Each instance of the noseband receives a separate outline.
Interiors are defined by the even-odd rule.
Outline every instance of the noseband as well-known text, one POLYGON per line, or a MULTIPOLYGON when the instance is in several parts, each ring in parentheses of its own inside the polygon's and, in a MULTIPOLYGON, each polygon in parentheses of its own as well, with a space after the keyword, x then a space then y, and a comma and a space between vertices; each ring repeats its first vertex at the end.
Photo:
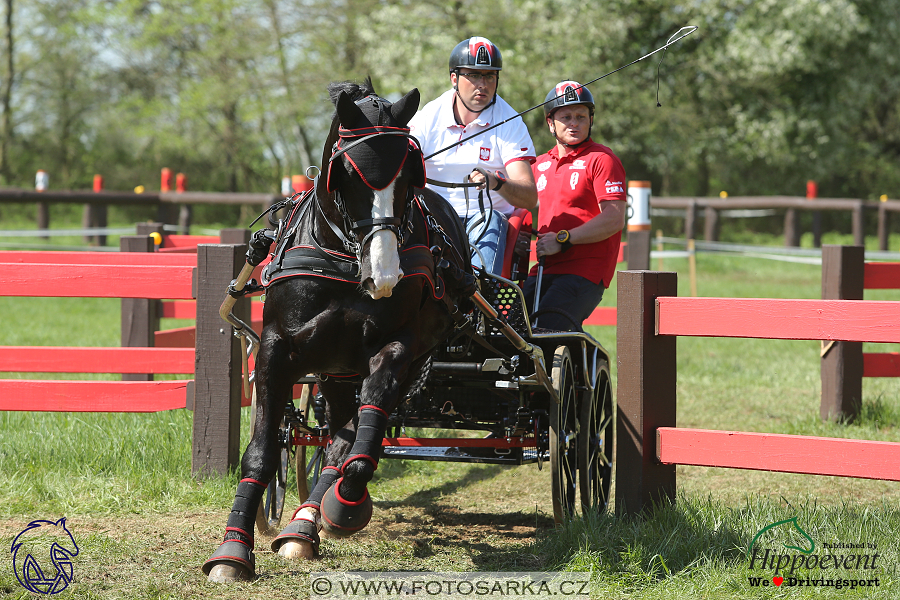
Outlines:
MULTIPOLYGON (((398 239, 398 248, 403 246, 405 233, 408 229, 410 208, 414 198, 412 184, 408 189, 406 204, 402 217, 372 218, 354 221, 347 210, 339 189, 333 190, 334 202, 343 220, 343 226, 335 225, 325 214, 320 204, 318 204, 320 212, 332 230, 341 241, 347 251, 356 255, 357 259, 360 263, 363 249, 376 232, 384 230, 392 231, 398 239), (371 228, 360 243, 350 239, 350 234, 356 235, 365 228, 371 228)), ((379 137, 390 136, 402 136, 418 144, 417 140, 410 133, 409 128, 377 125, 354 129, 339 128, 339 139, 333 146, 327 172, 330 180, 332 163, 338 158, 363 142, 379 137), (346 146, 342 146, 343 140, 352 140, 346 146)), ((384 101, 376 96, 373 101, 379 106, 379 124, 385 111, 384 101)), ((398 175, 409 153, 408 149, 397 171, 398 175)), ((356 102, 358 104, 372 97, 368 97, 356 102)), ((364 179, 367 185, 374 190, 370 184, 364 179)))

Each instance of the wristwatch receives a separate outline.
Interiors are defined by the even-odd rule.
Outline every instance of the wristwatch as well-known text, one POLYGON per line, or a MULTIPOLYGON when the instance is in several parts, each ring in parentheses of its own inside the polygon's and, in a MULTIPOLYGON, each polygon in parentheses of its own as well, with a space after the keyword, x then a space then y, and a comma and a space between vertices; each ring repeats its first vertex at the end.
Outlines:
POLYGON ((492 191, 498 191, 504 184, 507 180, 506 176, 500 171, 495 171, 494 174, 497 180, 496 186, 492 188, 492 191))
POLYGON ((570 233, 566 230, 560 230, 556 235, 556 240, 561 246, 561 252, 565 252, 569 250, 573 245, 570 240, 570 233))

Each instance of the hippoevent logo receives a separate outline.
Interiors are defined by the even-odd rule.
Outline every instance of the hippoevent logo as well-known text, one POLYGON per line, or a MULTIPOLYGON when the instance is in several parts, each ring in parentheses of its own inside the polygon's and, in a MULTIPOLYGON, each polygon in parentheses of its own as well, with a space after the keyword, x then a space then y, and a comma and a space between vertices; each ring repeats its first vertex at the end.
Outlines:
POLYGON ((47 595, 56 594, 65 590, 73 579, 73 568, 72 559, 79 554, 79 549, 71 533, 66 526, 66 519, 62 518, 57 521, 39 520, 33 521, 14 538, 11 548, 14 572, 17 579, 24 588, 35 593, 47 595))
POLYGON ((875 569, 881 570, 878 562, 881 557, 875 543, 861 542, 841 542, 821 544, 818 551, 816 541, 799 525, 797 516, 769 524, 755 535, 747 550, 750 571, 756 573, 747 577, 751 587, 830 587, 837 588, 877 587, 881 584, 875 569))

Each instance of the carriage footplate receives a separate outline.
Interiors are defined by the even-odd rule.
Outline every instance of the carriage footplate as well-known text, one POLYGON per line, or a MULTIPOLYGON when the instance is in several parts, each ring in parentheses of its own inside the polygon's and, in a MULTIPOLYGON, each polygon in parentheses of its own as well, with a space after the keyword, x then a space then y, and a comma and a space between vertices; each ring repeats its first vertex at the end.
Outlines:
POLYGON ((445 446, 412 447, 404 446, 384 446, 382 450, 382 458, 389 459, 419 460, 453 462, 466 462, 488 464, 520 465, 538 462, 539 457, 538 452, 534 447, 518 448, 473 447, 445 446))

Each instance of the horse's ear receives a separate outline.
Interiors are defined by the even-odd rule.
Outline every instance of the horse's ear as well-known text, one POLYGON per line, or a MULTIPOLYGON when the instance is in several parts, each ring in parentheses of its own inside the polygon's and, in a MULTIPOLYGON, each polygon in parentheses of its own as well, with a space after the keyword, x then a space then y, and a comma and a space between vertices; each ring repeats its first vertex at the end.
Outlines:
POLYGON ((341 91, 338 96, 336 103, 336 108, 339 122, 347 129, 351 129, 363 115, 360 109, 353 101, 347 93, 341 91))
POLYGON ((418 88, 414 88, 391 106, 390 110, 393 117, 404 126, 408 124, 418 109, 420 98, 418 88))

